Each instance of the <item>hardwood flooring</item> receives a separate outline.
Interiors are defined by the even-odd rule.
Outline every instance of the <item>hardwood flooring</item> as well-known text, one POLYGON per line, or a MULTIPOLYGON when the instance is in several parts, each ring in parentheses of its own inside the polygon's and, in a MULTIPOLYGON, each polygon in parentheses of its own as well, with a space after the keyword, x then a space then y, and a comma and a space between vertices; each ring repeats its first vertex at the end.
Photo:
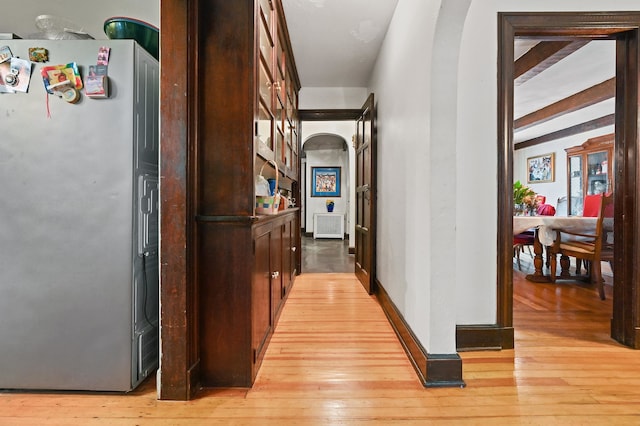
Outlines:
POLYGON ((524 272, 514 272, 516 347, 513 351, 462 352, 465 388, 424 389, 419 382, 396 337, 374 297, 368 296, 351 273, 305 274, 298 277, 284 309, 253 389, 202 390, 195 400, 186 402, 157 401, 153 378, 128 395, 92 393, 0 393, 0 425, 354 425, 439 424, 462 425, 640 425, 640 352, 625 348, 608 338, 611 298, 601 302, 593 288, 571 284, 533 284, 523 279, 524 272))

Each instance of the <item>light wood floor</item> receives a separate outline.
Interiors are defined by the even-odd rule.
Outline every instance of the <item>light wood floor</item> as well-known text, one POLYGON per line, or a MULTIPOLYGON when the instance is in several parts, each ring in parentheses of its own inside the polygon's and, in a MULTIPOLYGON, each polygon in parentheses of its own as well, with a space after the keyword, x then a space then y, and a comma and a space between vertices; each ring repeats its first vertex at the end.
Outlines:
POLYGON ((157 401, 154 381, 150 380, 129 395, 40 393, 0 393, 0 425, 332 425, 393 424, 512 425, 590 424, 599 425, 640 424, 640 352, 624 348, 607 337, 612 300, 600 301, 594 289, 568 283, 553 285, 532 284, 522 279, 522 272, 514 273, 516 350, 461 353, 466 388, 425 389, 421 385, 376 300, 365 293, 352 274, 304 274, 297 279, 284 310, 255 385, 252 389, 204 390, 195 400, 187 402, 157 401))

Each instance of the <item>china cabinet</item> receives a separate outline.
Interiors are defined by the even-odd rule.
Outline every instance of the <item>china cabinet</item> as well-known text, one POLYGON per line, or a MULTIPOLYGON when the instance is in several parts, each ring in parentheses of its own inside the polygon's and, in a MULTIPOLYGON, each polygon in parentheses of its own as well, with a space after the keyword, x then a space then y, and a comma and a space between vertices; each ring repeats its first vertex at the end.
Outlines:
POLYGON ((579 216, 583 214, 583 202, 586 195, 605 193, 613 190, 613 157, 614 137, 613 133, 590 139, 581 145, 565 149, 567 153, 567 194, 567 215, 575 215, 579 216))
POLYGON ((258 215, 255 209, 255 177, 264 170, 264 178, 278 177, 279 190, 299 199, 297 96, 300 86, 291 50, 281 0, 211 0, 203 4, 207 18, 206 35, 201 47, 209 76, 201 84, 201 90, 212 95, 199 105, 206 120, 197 128, 203 143, 195 154, 198 160, 197 252, 198 266, 197 273, 200 320, 198 332, 201 344, 199 363, 201 385, 205 387, 248 387, 252 385, 294 279, 300 269, 300 212, 298 208, 287 208, 272 215, 258 215))

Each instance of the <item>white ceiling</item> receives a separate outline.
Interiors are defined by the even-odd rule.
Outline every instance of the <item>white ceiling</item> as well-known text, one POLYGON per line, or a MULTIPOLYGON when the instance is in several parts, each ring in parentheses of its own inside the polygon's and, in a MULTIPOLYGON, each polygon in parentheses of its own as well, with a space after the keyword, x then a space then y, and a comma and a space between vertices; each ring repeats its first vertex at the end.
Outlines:
POLYGON ((397 4, 397 0, 282 0, 300 79, 303 87, 366 87, 376 58, 397 4))
MULTIPOLYGON (((525 84, 514 86, 514 117, 517 119, 600 83, 615 76, 615 41, 609 40, 594 40, 529 80, 525 84)), ((594 105, 517 132, 514 136, 514 143, 522 142, 614 113, 616 101, 612 98, 594 105)), ((518 58, 537 43, 529 40, 516 40, 514 48, 514 57, 518 58)), ((613 131, 613 126, 596 130, 596 134, 605 134, 613 131)))

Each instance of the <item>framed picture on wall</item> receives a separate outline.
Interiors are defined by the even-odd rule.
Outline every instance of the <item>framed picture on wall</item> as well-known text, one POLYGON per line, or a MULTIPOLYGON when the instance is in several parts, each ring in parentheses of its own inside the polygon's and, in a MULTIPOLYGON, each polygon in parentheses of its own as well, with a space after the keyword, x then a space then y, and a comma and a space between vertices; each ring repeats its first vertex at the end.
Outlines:
POLYGON ((311 188, 311 193, 312 197, 341 197, 341 167, 312 167, 311 188))
POLYGON ((554 157, 554 153, 550 153, 542 155, 528 158, 527 161, 527 183, 538 183, 553 182, 555 177, 554 157))

